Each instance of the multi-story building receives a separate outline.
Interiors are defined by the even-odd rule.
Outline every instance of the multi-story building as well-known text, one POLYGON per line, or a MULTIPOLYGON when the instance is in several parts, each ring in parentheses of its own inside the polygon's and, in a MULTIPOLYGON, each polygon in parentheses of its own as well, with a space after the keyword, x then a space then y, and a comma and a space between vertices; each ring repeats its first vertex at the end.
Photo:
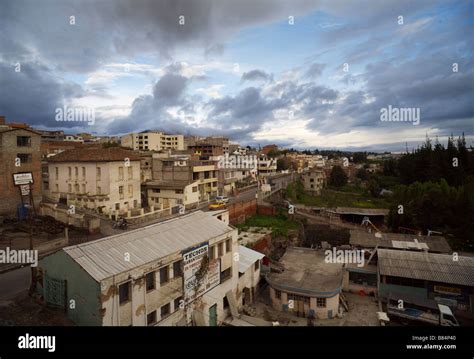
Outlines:
POLYGON ((184 135, 169 135, 159 131, 145 131, 138 133, 132 133, 125 135, 121 137, 121 145, 124 147, 130 148, 134 150, 148 150, 152 151, 171 150, 184 150, 184 135))
POLYGON ((264 176, 268 176, 275 175, 277 170, 277 160, 269 157, 264 154, 260 154, 258 158, 258 164, 257 168, 258 172, 258 175, 264 177, 264 176))
POLYGON ((49 186, 46 195, 50 200, 69 205, 96 210, 102 213, 125 213, 129 210, 141 207, 140 182, 140 157, 131 151, 116 147, 104 148, 85 147, 80 149, 64 151, 48 159, 49 186))
POLYGON ((231 322, 245 303, 251 301, 260 276, 260 260, 264 256, 249 249, 240 254, 237 231, 213 214, 197 211, 170 220, 128 232, 65 248, 41 260, 38 269, 39 274, 38 289, 46 300, 46 304, 67 305, 73 301, 77 303, 74 310, 67 310, 68 317, 79 325, 108 326, 169 326, 182 325, 213 326, 231 322), (64 285, 48 286, 53 281, 64 285))
POLYGON ((315 194, 319 195, 326 182, 326 176, 323 170, 312 169, 308 172, 303 173, 302 177, 302 181, 305 191, 313 192, 315 194))
MULTIPOLYGON (((33 183, 30 185, 32 197, 35 205, 41 201, 41 154, 40 150, 41 134, 28 127, 12 127, 5 123, 5 117, 1 116, 0 119, 0 208, 0 214, 5 214, 12 215, 16 213, 18 207, 22 202, 22 196, 19 187, 14 185, 13 174, 20 173, 32 173, 33 183)), ((29 203, 29 196, 23 196, 23 202, 29 203)))
POLYGON ((152 171, 152 181, 147 182, 147 196, 149 205, 159 205, 165 208, 183 204, 188 207, 197 205, 199 201, 207 201, 218 194, 218 173, 215 161, 210 161, 200 160, 193 156, 187 155, 173 155, 169 152, 167 153, 159 153, 153 154, 152 171))
POLYGON ((38 130, 38 131, 41 135, 42 142, 43 141, 64 141, 64 136, 65 138, 64 131, 54 131, 38 130))

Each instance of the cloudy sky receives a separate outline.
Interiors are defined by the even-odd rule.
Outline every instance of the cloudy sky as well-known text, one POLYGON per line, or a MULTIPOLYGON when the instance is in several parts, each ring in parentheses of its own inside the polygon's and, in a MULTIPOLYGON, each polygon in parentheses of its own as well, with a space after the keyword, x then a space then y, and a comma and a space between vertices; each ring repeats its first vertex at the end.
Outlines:
POLYGON ((280 0, 101 0, 97 1, 43 0, 3 0, 0 15, 0 114, 7 116, 7 121, 26 122, 37 128, 101 134, 117 134, 150 129, 201 135, 226 135, 242 144, 261 145, 272 143, 299 148, 328 148, 386 150, 404 150, 406 142, 413 147, 428 135, 442 140, 448 135, 465 133, 469 144, 474 144, 474 86, 473 51, 474 1, 396 0, 392 1, 280 0), (420 109, 420 123, 416 126, 409 122, 381 122, 380 110, 387 107, 420 109), (94 124, 81 121, 57 122, 56 109, 65 107, 95 109, 94 124))

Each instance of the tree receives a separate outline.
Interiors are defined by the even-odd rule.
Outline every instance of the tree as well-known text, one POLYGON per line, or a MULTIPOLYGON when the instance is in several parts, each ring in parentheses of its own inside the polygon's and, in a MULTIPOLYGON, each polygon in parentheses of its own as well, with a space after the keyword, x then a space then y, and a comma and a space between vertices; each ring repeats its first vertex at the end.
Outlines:
POLYGON ((373 197, 378 197, 380 193, 381 189, 381 187, 377 180, 375 178, 371 178, 368 184, 368 190, 373 197))
POLYGON ((367 180, 369 177, 368 173, 364 168, 360 168, 356 173, 356 177, 362 180, 363 181, 367 180))
POLYGON ((361 163, 366 161, 367 159, 367 153, 365 152, 355 152, 352 157, 353 157, 354 164, 355 163, 361 163))
POLYGON ((340 187, 344 186, 347 182, 348 178, 343 169, 339 166, 334 166, 331 171, 329 180, 329 184, 336 187, 340 187))
POLYGON ((279 171, 288 170, 291 166, 291 161, 290 159, 286 157, 283 157, 277 160, 277 170, 279 171))

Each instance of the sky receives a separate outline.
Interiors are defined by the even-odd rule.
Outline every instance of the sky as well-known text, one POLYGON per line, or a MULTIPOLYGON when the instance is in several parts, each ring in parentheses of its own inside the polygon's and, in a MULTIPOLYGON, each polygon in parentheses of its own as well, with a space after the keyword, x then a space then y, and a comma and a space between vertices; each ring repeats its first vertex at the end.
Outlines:
POLYGON ((262 146, 273 143, 284 147, 384 151, 402 151, 416 146, 428 136, 443 141, 451 134, 466 136, 468 145, 474 145, 474 71, 473 67, 474 1, 396 0, 372 1, 306 0, 100 0, 96 1, 48 0, 3 0, 0 15, 0 115, 6 116, 7 122, 25 122, 38 129, 64 130, 68 133, 86 132, 101 135, 117 135, 151 129, 190 135, 224 135, 243 145, 262 146), (419 110, 419 122, 381 121, 381 110, 390 108, 419 110), (58 109, 75 109, 93 111, 93 122, 76 115, 71 121, 58 121, 58 109))

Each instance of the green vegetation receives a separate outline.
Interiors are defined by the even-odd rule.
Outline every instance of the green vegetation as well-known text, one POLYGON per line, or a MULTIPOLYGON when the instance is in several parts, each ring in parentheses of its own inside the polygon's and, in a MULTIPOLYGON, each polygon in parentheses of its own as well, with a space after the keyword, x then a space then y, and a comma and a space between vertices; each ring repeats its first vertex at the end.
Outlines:
POLYGON ((310 206, 325 207, 346 207, 369 208, 389 208, 390 202, 384 198, 376 198, 372 196, 363 189, 352 185, 347 185, 337 190, 337 191, 329 188, 323 189, 320 196, 314 196, 304 191, 303 184, 299 181, 289 184, 286 190, 286 198, 294 203, 298 203, 310 206))
POLYGON ((301 225, 300 223, 287 217, 281 211, 277 216, 255 215, 249 218, 242 224, 235 225, 241 231, 246 231, 250 227, 267 227, 272 229, 272 236, 279 236, 279 235, 287 237, 288 235, 288 231, 291 230, 299 229, 301 225))
POLYGON ((348 178, 343 169, 339 166, 334 166, 331 171, 330 176, 328 183, 332 186, 337 187, 341 187, 347 184, 348 178))
POLYGON ((429 182, 416 182, 408 186, 402 185, 397 187, 394 193, 394 200, 390 210, 388 221, 392 230, 397 231, 400 226, 426 231, 431 230, 442 232, 448 239, 454 250, 461 250, 474 251, 474 181, 462 186, 449 186, 446 180, 443 179, 437 183, 429 182))

